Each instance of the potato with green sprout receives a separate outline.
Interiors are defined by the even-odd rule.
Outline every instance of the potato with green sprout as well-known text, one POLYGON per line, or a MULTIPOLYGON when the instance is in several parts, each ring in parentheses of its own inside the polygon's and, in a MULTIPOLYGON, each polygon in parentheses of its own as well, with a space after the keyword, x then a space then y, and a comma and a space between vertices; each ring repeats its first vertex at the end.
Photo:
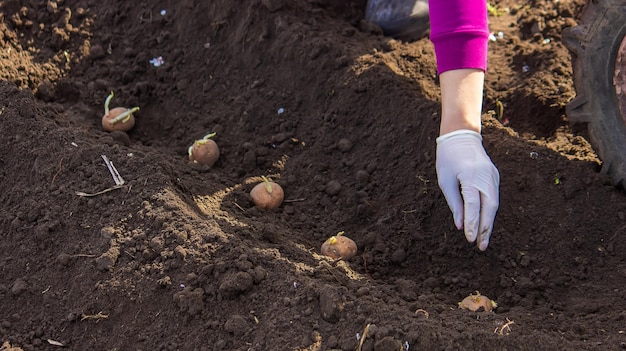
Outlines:
POLYGON ((330 237, 322 244, 321 249, 321 253, 326 256, 330 257, 336 260, 348 260, 355 256, 358 250, 356 243, 351 239, 344 235, 343 230, 336 235, 330 237))
POLYGON ((135 118, 133 114, 139 110, 139 107, 134 107, 130 109, 123 107, 118 107, 111 109, 109 108, 111 101, 114 96, 112 91, 111 94, 106 98, 104 106, 105 112, 101 122, 104 130, 109 132, 118 131, 126 132, 133 128, 135 124, 135 118))
POLYGON ((198 164, 207 166, 212 167, 218 159, 220 155, 220 151, 218 146, 216 142, 212 139, 217 133, 211 133, 206 135, 201 139, 194 141, 193 145, 188 148, 188 152, 189 160, 193 162, 198 164))
POLYGON ((497 307, 497 303, 494 301, 483 295, 481 295, 479 291, 475 291, 475 293, 465 297, 462 301, 458 303, 459 308, 466 309, 472 311, 481 311, 490 312, 497 307))
POLYGON ((284 198, 284 192, 281 186, 278 184, 269 180, 269 179, 262 175, 263 182, 258 184, 251 190, 250 195, 253 202, 257 207, 264 209, 275 209, 279 207, 282 203, 284 198))

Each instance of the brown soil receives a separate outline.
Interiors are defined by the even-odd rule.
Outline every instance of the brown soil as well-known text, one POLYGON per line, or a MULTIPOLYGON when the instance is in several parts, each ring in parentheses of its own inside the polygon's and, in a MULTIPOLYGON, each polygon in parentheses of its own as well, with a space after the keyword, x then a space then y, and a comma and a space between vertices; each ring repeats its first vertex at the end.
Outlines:
POLYGON ((489 250, 483 254, 456 229, 435 178, 434 155, 438 124, 438 85, 432 45, 428 39, 407 43, 391 40, 363 20, 365 1, 312 0, 210 1, 7 1, 0 1, 0 133, 0 273, 0 350, 58 350, 57 342, 72 350, 357 350, 613 350, 626 347, 626 196, 599 171, 599 161, 583 133, 568 126, 563 107, 574 95, 569 54, 559 40, 562 29, 575 24, 585 0, 497 1, 501 15, 491 17, 491 29, 498 39, 490 44, 490 64, 486 84, 484 136, 486 148, 501 172, 501 204, 489 250), (102 132, 103 101, 114 90, 113 106, 140 106, 135 127, 127 134, 102 132), (286 200, 278 210, 264 211, 253 207, 248 192, 264 175, 280 183, 286 200), (320 244, 342 230, 360 246, 356 258, 336 263, 319 255, 320 244), (188 163, 187 147, 212 131, 222 155, 210 170, 188 163), (473 312, 457 308, 457 303, 476 290, 499 303, 494 312, 473 312), (106 155, 126 182, 121 188, 88 197, 115 185, 101 155, 106 155), (499 100, 504 106, 500 120, 493 112, 499 100), (149 61, 161 55, 165 63, 157 68, 149 61))

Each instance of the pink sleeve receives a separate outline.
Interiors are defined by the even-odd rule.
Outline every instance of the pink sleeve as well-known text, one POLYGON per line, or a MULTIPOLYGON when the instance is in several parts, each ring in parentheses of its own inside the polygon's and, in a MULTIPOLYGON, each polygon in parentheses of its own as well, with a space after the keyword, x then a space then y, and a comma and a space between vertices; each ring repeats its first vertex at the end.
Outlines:
POLYGON ((488 25, 487 0, 429 0, 429 12, 431 27, 430 38, 434 45, 437 60, 438 72, 442 73, 449 70, 465 68, 474 68, 486 70, 487 66, 487 49, 489 33, 488 25))

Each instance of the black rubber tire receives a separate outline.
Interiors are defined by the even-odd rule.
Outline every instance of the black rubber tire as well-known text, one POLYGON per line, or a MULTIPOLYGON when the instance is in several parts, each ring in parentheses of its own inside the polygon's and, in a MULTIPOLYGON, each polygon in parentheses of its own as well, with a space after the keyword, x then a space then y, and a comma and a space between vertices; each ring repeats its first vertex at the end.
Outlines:
POLYGON ((616 60, 622 41, 626 33, 626 0, 590 0, 583 10, 580 25, 565 29, 563 36, 563 42, 573 54, 574 59, 573 63, 574 83, 577 95, 566 107, 566 112, 571 123, 586 123, 590 141, 602 162, 602 172, 610 175, 614 185, 626 188, 626 122, 620 112, 619 101, 613 82, 616 60))

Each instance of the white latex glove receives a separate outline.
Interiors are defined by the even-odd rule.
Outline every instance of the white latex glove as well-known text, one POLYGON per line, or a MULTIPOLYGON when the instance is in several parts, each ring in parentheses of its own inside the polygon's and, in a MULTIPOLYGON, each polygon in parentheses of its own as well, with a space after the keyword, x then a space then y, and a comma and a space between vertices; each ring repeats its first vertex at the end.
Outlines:
POLYGON ((482 251, 486 250, 488 246, 493 227, 493 223, 499 206, 499 173, 484 149, 481 134, 471 130, 458 130, 441 136, 437 138, 437 152, 436 167, 439 185, 453 214, 455 225, 459 230, 464 228, 466 239, 470 242, 477 241, 478 248, 482 251))

